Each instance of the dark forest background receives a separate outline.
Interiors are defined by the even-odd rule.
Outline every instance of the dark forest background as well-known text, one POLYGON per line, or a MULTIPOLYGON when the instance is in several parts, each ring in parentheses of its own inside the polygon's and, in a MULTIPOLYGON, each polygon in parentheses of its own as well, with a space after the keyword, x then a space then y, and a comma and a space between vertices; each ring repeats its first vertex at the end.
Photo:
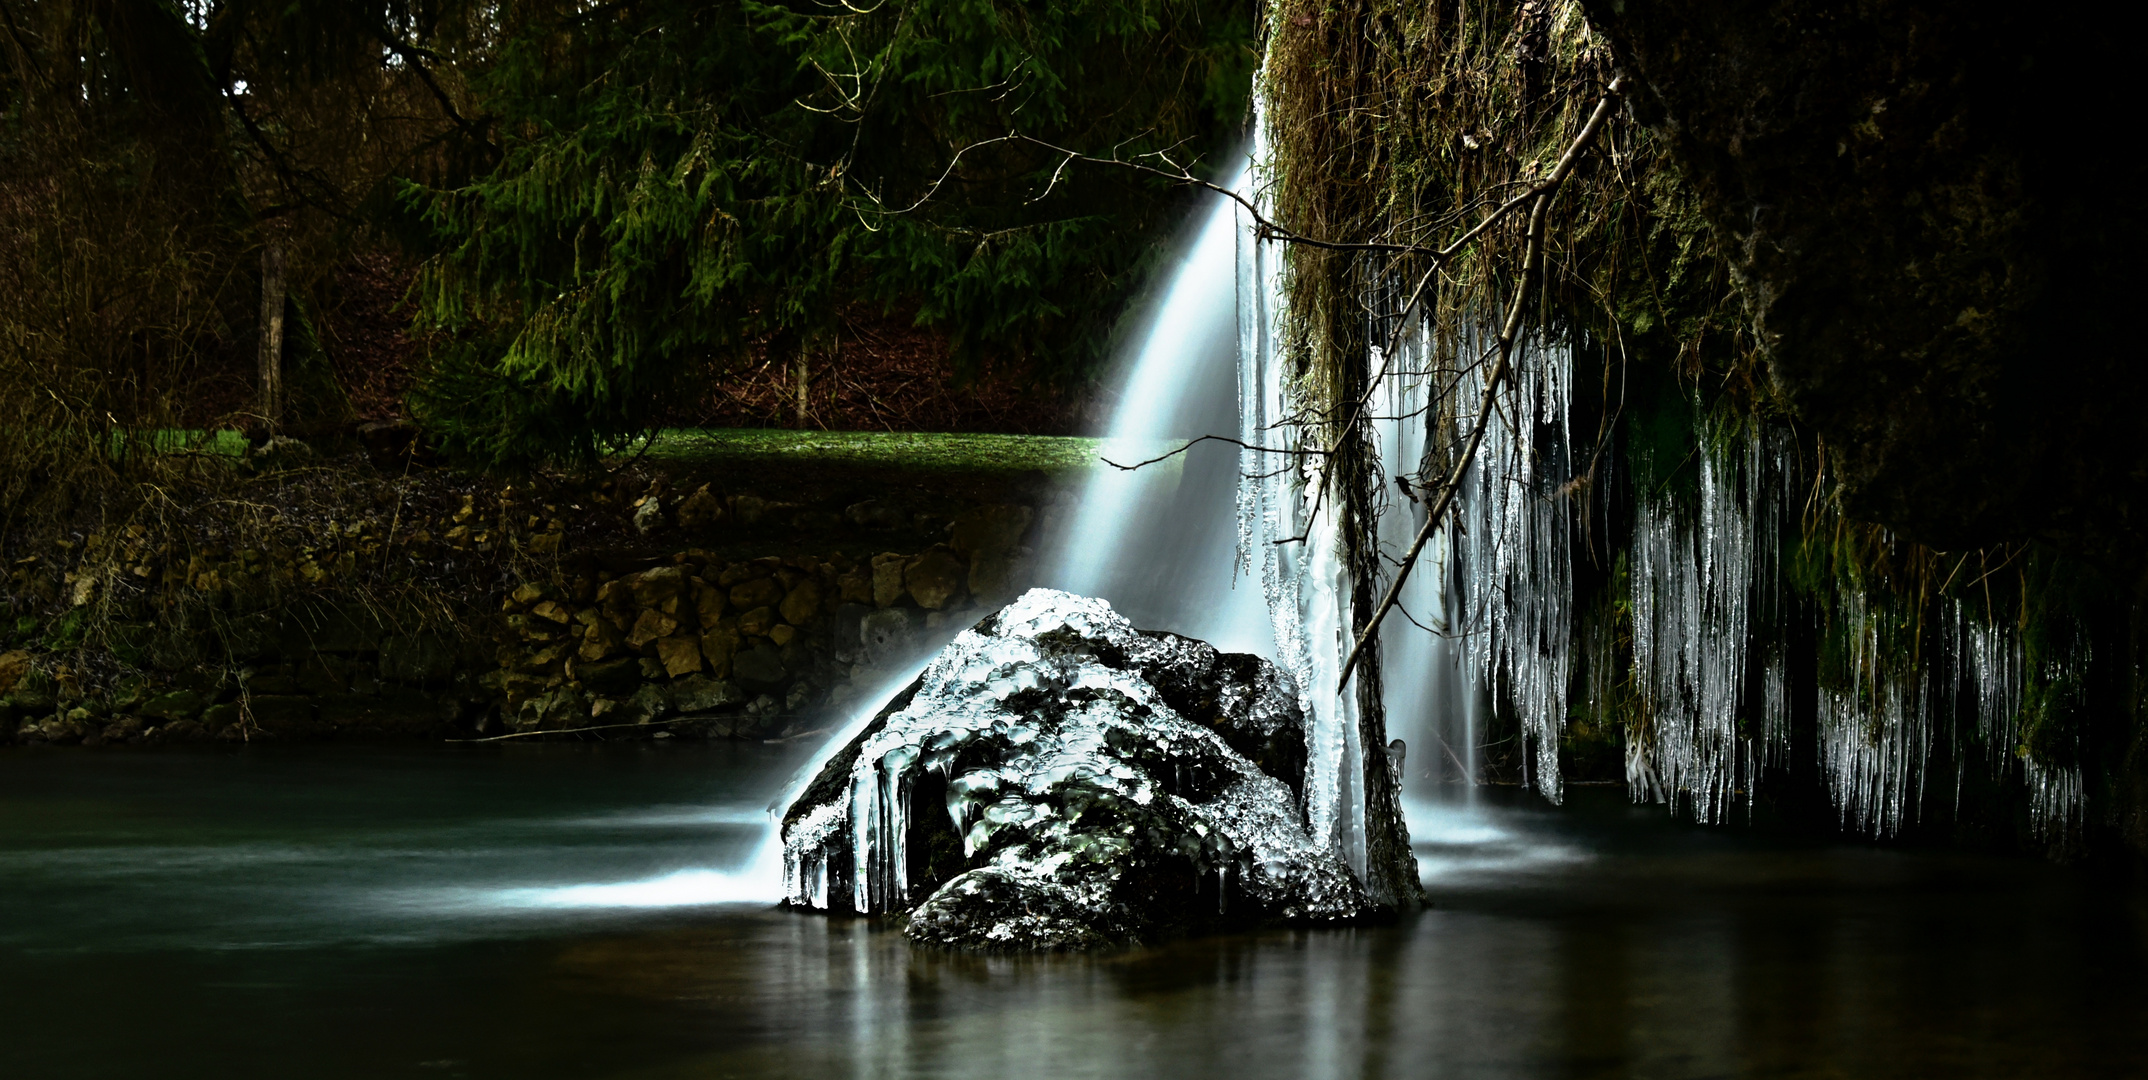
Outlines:
POLYGON ((0 0, 0 402, 19 422, 6 450, 17 464, 48 472, 87 446, 122 448, 152 431, 266 428, 255 390, 266 250, 285 263, 285 382, 277 430, 306 437, 377 419, 415 421, 441 450, 483 464, 590 456, 657 425, 769 425, 1050 432, 1068 430, 1126 311, 1194 193, 1134 170, 1067 163, 1052 146, 1126 158, 1162 152, 1218 170, 1244 130, 1257 26, 1245 0, 887 0, 881 3, 619 2, 0 0))

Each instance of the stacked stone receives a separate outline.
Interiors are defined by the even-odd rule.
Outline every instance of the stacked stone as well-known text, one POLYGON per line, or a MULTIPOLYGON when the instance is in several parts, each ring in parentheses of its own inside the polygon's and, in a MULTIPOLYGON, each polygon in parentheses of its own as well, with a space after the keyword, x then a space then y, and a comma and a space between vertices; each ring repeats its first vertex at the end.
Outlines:
MULTIPOLYGON (((378 499, 338 521, 284 521, 253 545, 207 535, 182 548, 136 525, 92 533, 10 567, 13 592, 59 606, 65 616, 41 621, 40 647, 0 653, 0 742, 82 743, 427 734, 461 737, 603 728, 649 724, 649 733, 764 739, 804 722, 816 706, 845 702, 862 673, 910 659, 937 626, 974 618, 979 600, 998 602, 1017 588, 1032 511, 1020 505, 976 507, 945 524, 948 541, 913 553, 729 558, 691 547, 624 574, 598 569, 621 557, 561 553, 563 509, 504 490, 491 500, 460 492, 422 504, 378 499), (352 583, 393 578, 400 586, 397 614, 350 595, 352 583), (512 567, 535 578, 491 595, 455 584, 495 580, 512 567), (96 612, 99 653, 73 654, 96 612), (424 613, 407 606, 410 586, 431 581, 424 613), (498 614, 469 618, 472 602, 498 614)), ((775 513, 780 505, 744 495, 720 499, 704 488, 681 498, 589 495, 647 525, 708 533, 775 513)), ((884 529, 874 510, 907 528, 913 515, 871 502, 830 517, 837 528, 884 529)))
MULTIPOLYGON (((154 531, 139 523, 90 531, 80 539, 60 538, 46 552, 17 558, 6 570, 5 591, 16 599, 15 610, 58 609, 44 635, 50 648, 67 648, 80 643, 90 610, 97 609, 123 635, 182 605, 233 613, 261 612, 286 603, 295 595, 313 595, 364 586, 387 587, 412 577, 441 578, 481 562, 499 563, 516 555, 553 557, 561 552, 567 531, 557 505, 537 502, 508 487, 482 512, 476 495, 464 493, 432 509, 395 498, 392 489, 381 489, 337 518, 303 519, 279 515, 245 530, 219 528, 205 535, 154 531)), ((33 626, 41 620, 21 614, 33 626)))
POLYGON ((233 618, 220 632, 233 664, 181 664, 126 671, 105 680, 73 662, 41 663, 24 649, 0 654, 0 742, 74 744, 185 742, 189 741, 452 735, 487 706, 470 677, 471 657, 449 636, 417 629, 398 633, 362 609, 307 608, 233 618))
POLYGON ((503 599, 497 669, 483 683, 499 696, 507 730, 525 732, 701 720, 709 734, 750 738, 779 734, 807 708, 845 699, 860 668, 877 670, 918 643, 919 633, 980 609, 978 599, 997 600, 1017 584, 1031 512, 1025 507, 987 507, 962 515, 949 530, 951 541, 914 554, 887 552, 861 560, 841 554, 776 556, 730 561, 698 548, 674 554, 667 563, 624 574, 601 571, 568 577, 553 585, 524 583, 503 599))

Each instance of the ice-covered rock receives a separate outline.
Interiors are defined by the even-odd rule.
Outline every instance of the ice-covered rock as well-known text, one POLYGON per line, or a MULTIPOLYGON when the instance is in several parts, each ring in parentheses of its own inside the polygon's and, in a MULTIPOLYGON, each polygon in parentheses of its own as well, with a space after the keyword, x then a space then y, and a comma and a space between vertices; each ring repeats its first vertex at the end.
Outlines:
POLYGON ((1266 921, 1323 922, 1355 917, 1366 907, 1362 890, 1339 854, 1310 840, 1303 803, 1307 735, 1290 676, 1258 657, 1221 653, 1200 640, 1136 629, 1104 601, 1036 588, 961 634, 869 726, 827 764, 790 807, 783 822, 787 897, 794 906, 863 913, 907 913, 910 937, 937 944, 1004 949, 1082 948, 1216 926, 1266 921))

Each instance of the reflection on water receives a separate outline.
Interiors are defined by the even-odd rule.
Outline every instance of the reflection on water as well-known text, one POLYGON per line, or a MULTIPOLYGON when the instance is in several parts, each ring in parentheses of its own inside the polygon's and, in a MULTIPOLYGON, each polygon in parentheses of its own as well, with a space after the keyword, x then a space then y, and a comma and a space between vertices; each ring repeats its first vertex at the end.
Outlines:
POLYGON ((1405 813, 1422 880, 1433 892, 1484 881, 1495 875, 1511 876, 1588 858, 1586 850, 1559 839, 1550 825, 1556 815, 1546 809, 1532 816, 1511 807, 1495 809, 1477 800, 1449 802, 1406 800, 1405 813))
POLYGON ((555 932, 565 925, 545 913, 772 903, 779 897, 769 802, 802 750, 739 747, 641 748, 516 747, 508 751, 329 747, 157 754, 28 754, 0 756, 0 947, 76 952, 166 948, 294 948, 555 932))
POLYGON ((1491 792, 1473 806, 1411 805, 1409 815, 1436 908, 1393 925, 1320 932, 1279 930, 1093 957, 980 957, 916 950, 869 922, 796 915, 748 900, 764 869, 768 786, 796 763, 758 747, 521 748, 517 754, 321 747, 274 752, 0 754, 0 1076, 15 1077, 270 1076, 671 1077, 1060 1076, 1856 1077, 2148 1075, 2148 956, 2140 891, 2041 863, 1791 840, 1681 825, 1608 791, 1578 790, 1563 811, 1491 792))

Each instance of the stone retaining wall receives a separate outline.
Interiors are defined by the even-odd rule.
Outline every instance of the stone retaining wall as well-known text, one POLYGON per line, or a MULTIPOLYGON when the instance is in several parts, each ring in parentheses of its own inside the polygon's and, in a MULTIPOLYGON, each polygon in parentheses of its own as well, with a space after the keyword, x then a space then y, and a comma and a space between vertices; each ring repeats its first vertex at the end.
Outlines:
MULTIPOLYGON (((621 507, 635 542, 556 552, 549 573, 444 599, 459 613, 455 630, 350 605, 310 602, 280 611, 231 617, 216 630, 227 656, 172 672, 147 665, 93 678, 60 656, 19 650, 0 654, 0 743, 83 744, 358 737, 498 738, 503 737, 697 737, 775 739, 819 729, 851 698, 874 687, 937 639, 1023 589, 1036 511, 1016 503, 974 506, 952 516, 943 541, 917 550, 861 555, 838 550, 741 557, 683 545, 708 534, 706 517, 738 518, 766 499, 711 496, 706 488, 668 499, 658 487, 637 503, 621 507)), ((878 526, 868 505, 852 516, 861 536, 878 526)))
POLYGON ((767 738, 809 730, 825 706, 839 705, 912 657, 935 631, 972 622, 1021 588, 1033 511, 1020 505, 977 508, 955 519, 948 542, 912 554, 772 556, 732 561, 692 548, 647 568, 621 573, 605 570, 568 576, 555 585, 525 584, 506 597, 496 633, 497 665, 478 681, 499 706, 492 718, 503 734, 659 722, 724 737, 767 738))

